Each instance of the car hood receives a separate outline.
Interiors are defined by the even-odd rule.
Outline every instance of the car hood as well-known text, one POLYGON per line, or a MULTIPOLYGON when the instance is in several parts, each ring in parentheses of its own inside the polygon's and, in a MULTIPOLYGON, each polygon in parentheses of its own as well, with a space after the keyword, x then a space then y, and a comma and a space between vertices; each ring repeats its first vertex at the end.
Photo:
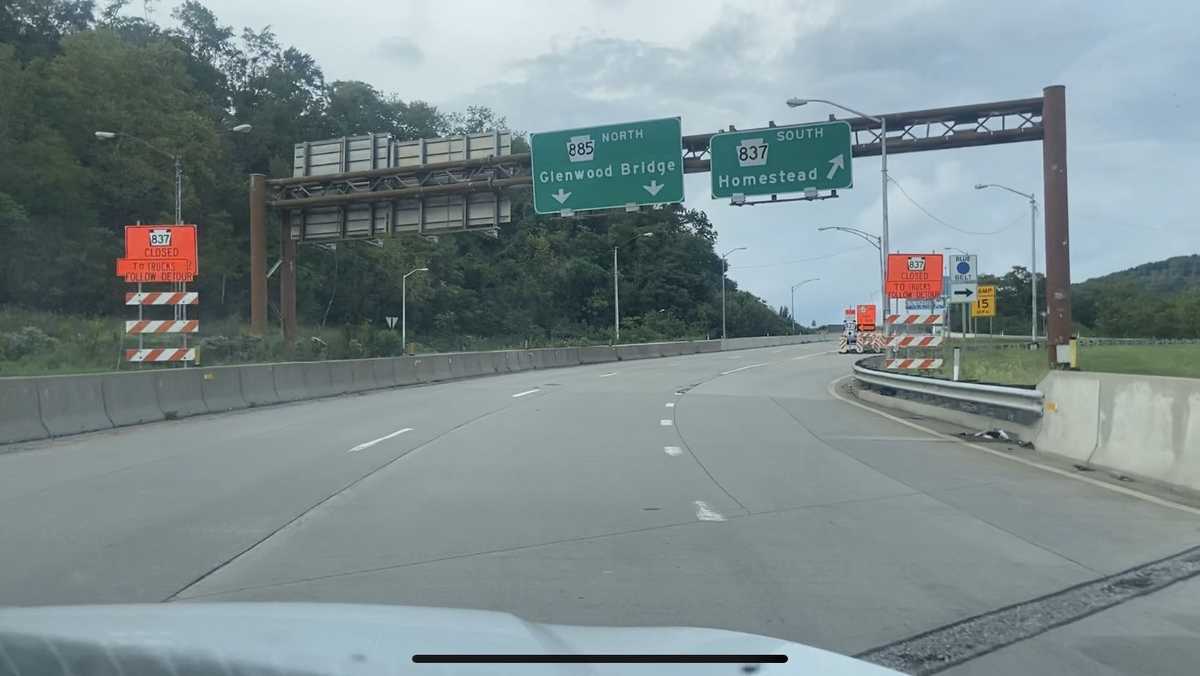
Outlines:
POLYGON ((298 603, 183 603, 164 605, 132 605, 0 608, 0 652, 19 673, 145 673, 456 674, 536 673, 541 674, 821 674, 827 676, 871 676, 897 673, 831 652, 764 636, 715 629, 672 627, 648 628, 589 627, 532 623, 506 613, 476 610, 375 605, 298 603), (787 655, 788 662, 751 666, 743 664, 413 664, 413 654, 730 654, 787 655))

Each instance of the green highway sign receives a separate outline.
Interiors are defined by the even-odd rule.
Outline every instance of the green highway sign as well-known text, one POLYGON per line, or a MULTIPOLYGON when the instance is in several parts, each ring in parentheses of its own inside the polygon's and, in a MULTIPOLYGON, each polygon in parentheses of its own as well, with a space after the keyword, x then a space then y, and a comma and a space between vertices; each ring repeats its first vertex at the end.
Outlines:
POLYGON ((801 192, 811 189, 832 190, 852 187, 852 146, 850 124, 844 121, 838 121, 714 134, 710 139, 712 197, 716 198, 801 192))
POLYGON ((682 202, 684 198, 681 129, 680 117, 531 134, 531 157, 534 204, 537 214, 547 214, 682 202))

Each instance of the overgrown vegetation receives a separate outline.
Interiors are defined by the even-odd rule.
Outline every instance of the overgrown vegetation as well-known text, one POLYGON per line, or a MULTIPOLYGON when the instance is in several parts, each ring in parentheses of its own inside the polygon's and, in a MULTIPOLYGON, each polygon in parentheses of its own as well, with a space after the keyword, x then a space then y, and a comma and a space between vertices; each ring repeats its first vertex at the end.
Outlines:
MULTIPOLYGON (((32 321, 49 339, 10 325, 14 355, 4 359, 53 371, 116 364, 117 326, 131 311, 120 304, 126 286, 113 274, 124 224, 171 222, 174 204, 171 159, 127 138, 97 140, 95 130, 134 135, 166 153, 181 155, 185 170, 184 221, 198 224, 200 239, 199 313, 206 358, 240 360, 291 356, 307 350, 240 335, 249 310, 247 174, 289 175, 294 142, 379 131, 405 139, 508 128, 506 120, 483 105, 448 113, 419 100, 420 92, 384 94, 363 81, 328 81, 312 56, 285 44, 270 29, 234 31, 200 3, 189 0, 174 8, 172 29, 122 14, 123 0, 99 7, 89 0, 17 0, 0 4, 0 278, 0 307, 48 310, 58 318, 32 321), (233 125, 252 124, 250 135, 229 133, 233 125)), ((383 327, 386 316, 400 314, 400 277, 415 266, 431 270, 409 279, 409 330, 431 349, 606 342, 612 334, 611 247, 620 246, 622 339, 655 340, 716 334, 720 324, 720 261, 713 251, 715 228, 704 213, 680 208, 571 220, 534 215, 526 194, 514 193, 513 219, 495 240, 473 235, 446 236, 436 243, 414 238, 387 240, 381 249, 350 241, 332 252, 303 246, 298 263, 298 313, 306 335, 320 334, 332 355, 383 354, 398 348, 383 327), (643 230, 656 235, 622 245, 643 230)), ((785 309, 775 310, 729 281, 728 326, 731 336, 781 334, 794 329, 785 309)), ((277 237, 268 237, 271 261, 279 257, 277 237)))

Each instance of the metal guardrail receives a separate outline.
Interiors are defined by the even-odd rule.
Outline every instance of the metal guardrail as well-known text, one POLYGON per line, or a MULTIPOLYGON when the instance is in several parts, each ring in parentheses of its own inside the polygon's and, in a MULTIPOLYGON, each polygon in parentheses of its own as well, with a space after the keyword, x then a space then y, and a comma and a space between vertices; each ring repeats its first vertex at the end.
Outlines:
POLYGON ((855 363, 853 369, 855 378, 863 382, 878 386, 961 401, 1017 410, 1041 415, 1043 411, 1043 393, 1035 389, 962 382, 896 373, 866 366, 863 359, 855 363))

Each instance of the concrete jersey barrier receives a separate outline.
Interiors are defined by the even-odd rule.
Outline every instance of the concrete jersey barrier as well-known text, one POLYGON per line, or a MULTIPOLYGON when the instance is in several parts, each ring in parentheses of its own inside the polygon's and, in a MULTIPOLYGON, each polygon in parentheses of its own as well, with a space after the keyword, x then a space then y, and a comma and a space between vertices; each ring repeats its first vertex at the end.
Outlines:
POLYGON ((104 376, 50 376, 38 378, 37 388, 42 421, 51 436, 59 436, 112 428, 113 424, 105 409, 102 383, 104 376))
POLYGON ((443 381, 501 373, 701 353, 829 340, 830 336, 785 336, 698 341, 438 354, 404 357, 318 362, 299 362, 188 369, 159 369, 144 372, 0 379, 0 444, 71 434, 173 418, 290 402, 382 388, 443 381))
POLYGON ((1200 379, 1052 371, 1038 386, 1045 394, 1045 412, 1034 444, 1040 450, 1178 488, 1200 492, 1200 379))
POLYGON ((116 426, 132 425, 163 420, 165 416, 159 404, 158 394, 153 372, 110 373, 102 376, 101 386, 109 419, 116 426))
MULTIPOLYGON (((244 409, 249 407, 242 393, 241 377, 244 370, 236 367, 218 367, 201 369, 201 383, 204 402, 210 412, 219 412, 244 409)), ((110 418, 112 413, 110 404, 110 418)))
POLYGON ((36 379, 30 378, 0 378, 0 443, 8 443, 46 438, 51 434, 42 423, 36 379))

